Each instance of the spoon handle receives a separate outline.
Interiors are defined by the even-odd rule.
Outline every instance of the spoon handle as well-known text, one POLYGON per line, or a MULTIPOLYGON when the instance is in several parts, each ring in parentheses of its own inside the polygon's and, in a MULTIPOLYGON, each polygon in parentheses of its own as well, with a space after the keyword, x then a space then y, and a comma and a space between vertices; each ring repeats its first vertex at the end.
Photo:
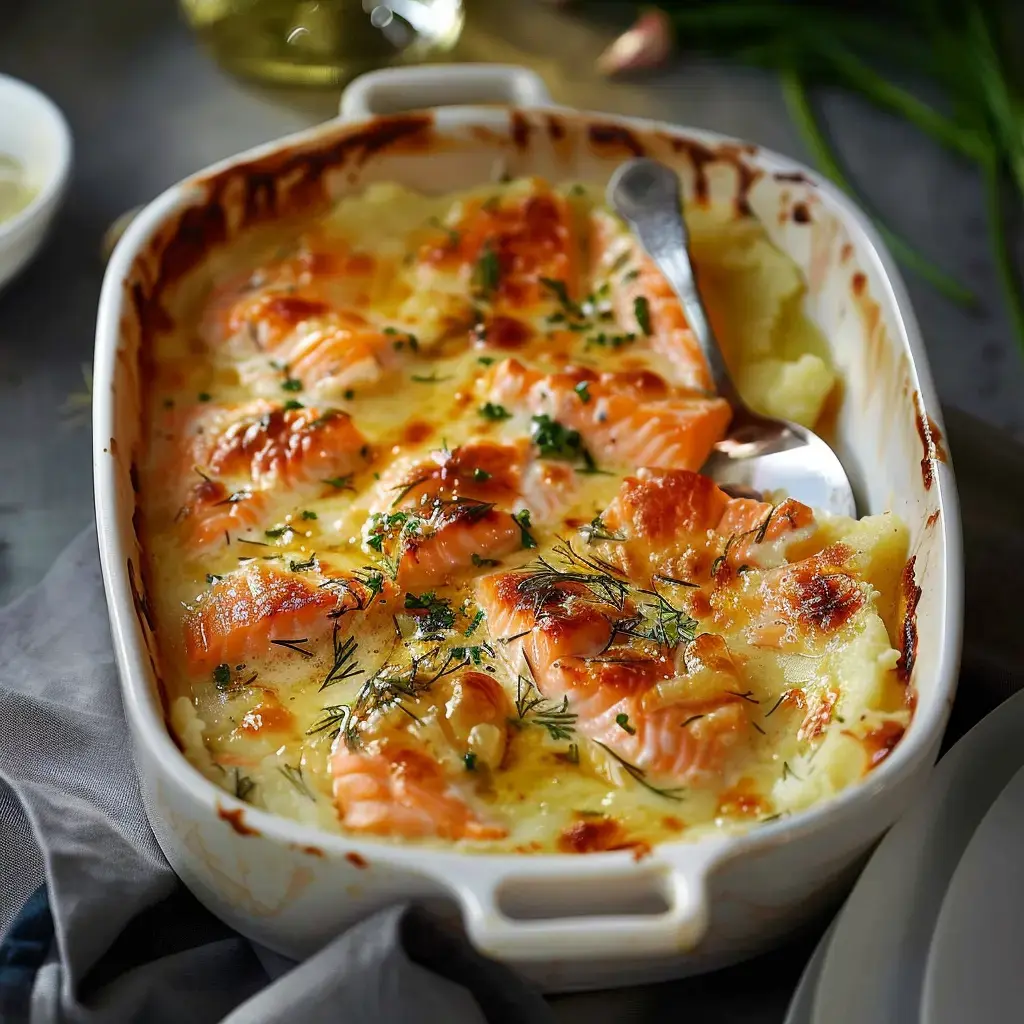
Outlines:
POLYGON ((721 350, 715 338, 699 293, 689 252, 689 236, 683 216, 678 177, 670 168, 652 159, 638 158, 621 165, 613 174, 607 189, 608 200, 613 209, 626 220, 648 254, 661 271, 679 298, 688 324, 701 348, 716 390, 738 413, 746 410, 725 363, 721 350))

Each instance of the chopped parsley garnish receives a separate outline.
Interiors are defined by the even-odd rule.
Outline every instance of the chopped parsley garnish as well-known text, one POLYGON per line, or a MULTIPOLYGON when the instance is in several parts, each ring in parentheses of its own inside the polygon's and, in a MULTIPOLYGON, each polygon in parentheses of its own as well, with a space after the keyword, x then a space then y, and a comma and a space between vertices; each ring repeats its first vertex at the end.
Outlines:
POLYGON ((580 459, 583 463, 585 472, 594 473, 600 472, 590 453, 584 445, 578 431, 567 428, 546 414, 531 417, 531 439, 542 457, 562 459, 569 461, 580 459))
POLYGON ((473 771, 476 769, 477 759, 477 755, 471 751, 465 754, 463 758, 466 770, 473 771))
POLYGON ((197 397, 199 402, 203 402, 203 403, 211 401, 212 397, 210 393, 206 392, 200 392, 197 397))
POLYGON ((616 724, 630 735, 635 735, 636 731, 636 728, 630 724, 628 714, 624 713, 620 713, 616 715, 616 724))
POLYGON ((579 397, 582 403, 586 404, 590 402, 591 398, 589 391, 589 381, 583 381, 574 386, 574 391, 579 397))
POLYGON ((304 404, 294 399, 288 399, 283 406, 284 411, 289 411, 298 410, 304 408, 304 404))
POLYGON ((477 260, 474 270, 474 284, 478 292, 484 297, 490 296, 497 288, 500 282, 501 270, 501 265, 498 255, 489 244, 484 246, 477 260))
POLYGON ((496 361, 494 357, 486 356, 478 357, 477 362, 485 366, 490 366, 496 361))
POLYGON ((553 293, 561 305, 569 309, 575 309, 577 308, 568 295, 567 285, 563 280, 555 279, 541 276, 538 282, 553 293))
POLYGON ((463 634, 467 637, 471 636, 476 629, 484 619, 485 613, 483 609, 478 609, 466 630, 463 634))
POLYGON ((499 404, 488 402, 478 409, 479 414, 484 418, 491 421, 499 421, 511 418, 511 414, 506 408, 499 404))
POLYGON ((480 468, 474 468, 472 475, 472 479, 477 482, 484 482, 491 479, 492 475, 491 473, 480 468))
POLYGON ((293 561, 289 562, 289 569, 293 572, 303 572, 313 570, 318 566, 316 555, 312 555, 306 562, 299 562, 293 561))
POLYGON ((438 598, 434 592, 427 592, 420 595, 405 593, 404 606, 406 610, 426 612, 417 618, 417 634, 419 638, 434 636, 451 630, 455 623, 455 614, 448 599, 438 598))
POLYGON ((578 431, 567 428, 546 414, 542 414, 531 417, 531 439, 538 449, 541 456, 571 460, 577 458, 583 446, 581 436, 578 431))
POLYGON ((298 378, 286 377, 282 382, 281 386, 283 390, 290 392, 297 392, 303 390, 303 384, 298 378))
POLYGON ((417 383, 437 383, 447 381, 453 379, 449 376, 438 376, 435 371, 428 375, 411 375, 410 380, 417 383))
POLYGON ((512 514, 512 518, 520 528, 520 538, 522 549, 532 549, 538 547, 537 542, 530 532, 531 524, 530 513, 528 509, 524 509, 519 512, 512 514))
POLYGON ((351 482, 353 478, 353 473, 349 475, 323 479, 322 483, 339 490, 353 490, 351 482))
POLYGON ((600 332, 595 335, 589 336, 586 340, 584 348, 587 349, 594 347, 608 348, 616 350, 636 341, 636 335, 631 332, 620 334, 609 334, 605 332, 600 332))
POLYGON ((304 520, 318 520, 318 515, 315 511, 309 510, 303 510, 301 513, 301 518, 304 520))
POLYGON ((286 533, 293 532, 293 528, 289 525, 283 525, 264 530, 265 534, 268 538, 275 539, 283 537, 286 533))
POLYGON ((344 391, 343 396, 344 400, 353 400, 355 397, 355 393, 354 389, 349 388, 344 391))
POLYGON ((475 567, 489 567, 496 566, 500 563, 498 560, 490 558, 483 558, 478 553, 474 552, 471 557, 472 563, 475 567))
POLYGON ((650 317, 650 307, 648 299, 644 296, 636 296, 633 303, 634 309, 634 314, 638 325, 645 335, 649 337, 652 333, 652 327, 650 317))
POLYGON ((230 666, 226 663, 220 663, 214 669, 212 675, 214 683, 218 689, 224 689, 231 685, 231 671, 230 666))

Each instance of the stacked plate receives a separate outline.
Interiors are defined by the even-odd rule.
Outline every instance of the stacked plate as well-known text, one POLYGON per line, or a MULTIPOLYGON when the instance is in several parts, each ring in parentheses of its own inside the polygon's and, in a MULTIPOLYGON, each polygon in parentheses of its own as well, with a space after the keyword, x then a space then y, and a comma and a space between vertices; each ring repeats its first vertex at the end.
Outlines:
POLYGON ((918 804, 885 837, 806 968, 785 1020, 788 1024, 995 1024, 1024 1019, 1024 779, 1024 691, 984 719, 939 762, 918 804))

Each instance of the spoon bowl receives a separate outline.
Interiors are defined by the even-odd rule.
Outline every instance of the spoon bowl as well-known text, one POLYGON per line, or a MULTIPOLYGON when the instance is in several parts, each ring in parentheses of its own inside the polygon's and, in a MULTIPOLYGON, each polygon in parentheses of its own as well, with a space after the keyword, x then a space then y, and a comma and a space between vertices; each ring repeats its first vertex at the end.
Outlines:
POLYGON ((683 215, 678 177, 670 168, 652 159, 636 158, 619 167, 608 182, 607 197, 609 204, 630 226, 639 241, 679 297, 685 317, 703 353, 717 393, 732 406, 733 416, 728 435, 716 444, 702 471, 732 493, 760 494, 781 492, 814 508, 834 514, 856 517, 856 502, 846 473, 832 449, 812 431, 793 422, 760 415, 746 406, 729 372, 700 297, 689 251, 689 236, 683 215))

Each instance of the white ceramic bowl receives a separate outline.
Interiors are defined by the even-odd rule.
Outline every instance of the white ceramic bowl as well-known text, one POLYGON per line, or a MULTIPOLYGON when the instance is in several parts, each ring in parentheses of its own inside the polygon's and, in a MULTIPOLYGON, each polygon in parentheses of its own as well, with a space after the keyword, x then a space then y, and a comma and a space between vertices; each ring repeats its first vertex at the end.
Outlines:
POLYGON ((479 949, 516 966, 549 990, 613 986, 695 973, 756 953, 817 913, 848 885, 859 859, 920 792, 937 754, 955 687, 960 645, 962 590, 959 513, 951 468, 941 446, 941 420, 917 327, 898 272, 867 218, 839 191, 793 160, 710 132, 553 107, 538 77, 516 67, 432 67, 377 72, 355 83, 343 99, 341 119, 228 160, 166 191, 136 217, 111 257, 100 302, 95 367, 94 450, 98 532, 112 629, 144 800, 159 844, 188 887, 221 918, 262 944, 293 957, 308 954, 349 924, 389 903, 414 897, 454 906, 479 949), (807 309, 822 327, 845 385, 833 439, 866 513, 892 509, 909 524, 913 559, 906 571, 909 586, 921 587, 919 604, 904 616, 900 632, 918 702, 911 726, 892 754, 858 784, 804 813, 758 826, 744 836, 661 844, 638 863, 627 851, 586 855, 475 855, 320 832, 253 808, 209 783, 182 757, 165 724, 165 694, 135 519, 138 462, 144 458, 146 349, 173 324, 166 300, 178 280, 225 246, 244 244, 247 232, 296 213, 311 214, 375 181, 397 181, 432 193, 467 188, 491 180, 495 171, 603 183, 624 158, 640 152, 665 161, 677 170, 687 197, 709 197, 750 210, 807 277, 807 309), (434 104, 503 99, 521 107, 445 106, 419 113, 375 116, 385 110, 419 106, 425 100, 434 104))
POLYGON ((0 222, 0 290, 37 254, 53 220, 69 179, 72 160, 72 137, 64 116, 54 103, 34 87, 9 76, 0 75, 0 155, 11 156, 23 166, 27 182, 36 192, 27 206, 11 218, 0 222))

